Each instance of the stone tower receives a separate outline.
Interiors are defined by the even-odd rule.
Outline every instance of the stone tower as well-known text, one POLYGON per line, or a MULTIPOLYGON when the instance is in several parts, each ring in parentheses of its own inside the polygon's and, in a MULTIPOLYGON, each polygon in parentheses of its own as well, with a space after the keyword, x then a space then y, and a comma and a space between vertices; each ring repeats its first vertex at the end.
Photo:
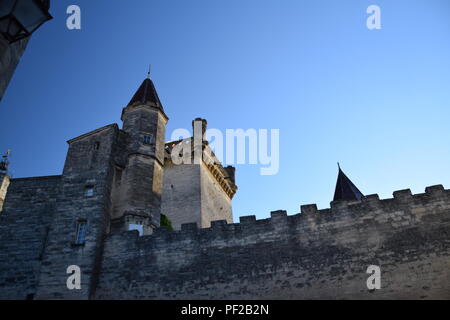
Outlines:
POLYGON ((94 296, 103 249, 103 243, 105 236, 112 232, 128 230, 135 226, 140 227, 141 234, 149 234, 160 225, 161 198, 163 183, 164 146, 165 126, 168 120, 164 112, 152 81, 147 77, 122 112, 123 130, 114 124, 103 127, 68 141, 69 147, 56 201, 54 217, 46 239, 36 299, 88 299, 94 296), (68 290, 66 286, 67 268, 76 265, 82 270, 81 290, 68 290))
POLYGON ((125 167, 120 168, 120 160, 116 161, 119 165, 116 169, 116 174, 113 192, 113 229, 129 229, 130 225, 143 226, 141 232, 149 235, 155 227, 159 227, 160 223, 162 188, 163 190, 164 149, 165 129, 168 120, 151 78, 147 78, 143 82, 129 103, 122 111, 123 131, 125 135, 126 147, 121 154, 125 153, 125 167))
POLYGON ((180 230, 182 224, 195 223, 201 228, 209 228, 212 221, 225 220, 229 223, 233 223, 232 200, 237 190, 235 182, 235 168, 230 166, 224 168, 214 154, 204 137, 207 127, 207 123, 205 119, 198 118, 193 121, 194 138, 166 143, 166 153, 164 175, 164 188, 162 206, 162 213, 166 215, 172 223, 173 229, 180 230), (173 152, 187 154, 186 162, 180 164, 173 164, 172 157, 173 152))

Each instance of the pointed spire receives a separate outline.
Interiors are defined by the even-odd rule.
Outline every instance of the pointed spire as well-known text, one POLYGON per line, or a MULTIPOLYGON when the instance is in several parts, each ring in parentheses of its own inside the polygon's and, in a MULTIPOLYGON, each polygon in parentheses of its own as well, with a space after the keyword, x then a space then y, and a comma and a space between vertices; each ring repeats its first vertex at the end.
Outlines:
POLYGON ((128 105, 129 106, 136 104, 146 104, 154 106, 163 110, 163 108, 152 80, 150 78, 150 71, 148 77, 144 80, 139 88, 136 92, 131 100, 128 105))
POLYGON ((364 198, 364 195, 360 191, 353 183, 345 174, 342 170, 338 162, 339 172, 335 191, 334 200, 332 201, 345 201, 360 200, 364 198))

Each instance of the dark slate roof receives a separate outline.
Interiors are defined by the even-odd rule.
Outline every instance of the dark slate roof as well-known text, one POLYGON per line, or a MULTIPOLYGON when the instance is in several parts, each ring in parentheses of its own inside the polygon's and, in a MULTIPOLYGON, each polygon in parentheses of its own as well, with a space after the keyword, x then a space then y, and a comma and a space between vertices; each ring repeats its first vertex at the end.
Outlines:
POLYGON ((151 79, 147 78, 143 82, 131 100, 128 105, 129 106, 133 105, 137 103, 142 104, 153 104, 157 107, 163 110, 162 104, 161 103, 154 85, 151 79))
POLYGON ((360 191, 345 174, 339 166, 339 172, 335 191, 334 200, 332 201, 345 201, 360 200, 364 198, 364 195, 360 191))

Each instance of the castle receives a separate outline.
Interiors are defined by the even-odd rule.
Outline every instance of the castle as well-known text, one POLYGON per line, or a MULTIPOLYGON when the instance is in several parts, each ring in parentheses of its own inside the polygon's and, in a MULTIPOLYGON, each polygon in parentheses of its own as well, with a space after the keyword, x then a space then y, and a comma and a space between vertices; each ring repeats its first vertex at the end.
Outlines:
MULTIPOLYGON (((240 223, 233 223, 231 201, 237 190, 234 167, 222 167, 205 141, 197 151, 192 143, 187 156, 200 152, 200 162, 174 164, 170 155, 178 145, 190 142, 183 140, 165 143, 165 129, 168 119, 151 78, 146 78, 122 113, 122 130, 114 123, 68 141, 69 148, 62 176, 9 179, 6 158, 0 176, 0 247, 0 299, 413 299, 450 299, 450 191, 440 186, 427 187, 425 194, 412 195, 410 190, 396 191, 393 199, 380 200, 377 195, 364 196, 340 169, 334 200, 330 209, 318 210, 316 205, 301 206, 299 214, 288 216, 284 210, 272 212, 270 219, 256 220, 255 216, 240 217, 240 223), (381 268, 381 288, 377 290, 367 289, 367 268, 372 264, 381 268), (68 266, 78 266, 81 271, 81 287, 74 290, 67 287, 68 266), (162 214, 171 222, 175 232, 161 226, 162 214)), ((206 131, 206 119, 195 119, 202 132, 206 131)))

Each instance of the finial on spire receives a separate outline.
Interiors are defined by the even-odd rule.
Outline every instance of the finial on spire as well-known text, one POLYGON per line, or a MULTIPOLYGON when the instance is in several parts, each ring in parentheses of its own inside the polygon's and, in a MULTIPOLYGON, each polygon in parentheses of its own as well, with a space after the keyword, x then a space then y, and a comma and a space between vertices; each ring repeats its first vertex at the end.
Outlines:
POLYGON ((150 79, 151 71, 151 64, 149 64, 149 70, 148 68, 147 78, 150 79))
POLYGON ((338 161, 337 166, 338 164, 338 169, 341 170, 340 163, 338 161))

